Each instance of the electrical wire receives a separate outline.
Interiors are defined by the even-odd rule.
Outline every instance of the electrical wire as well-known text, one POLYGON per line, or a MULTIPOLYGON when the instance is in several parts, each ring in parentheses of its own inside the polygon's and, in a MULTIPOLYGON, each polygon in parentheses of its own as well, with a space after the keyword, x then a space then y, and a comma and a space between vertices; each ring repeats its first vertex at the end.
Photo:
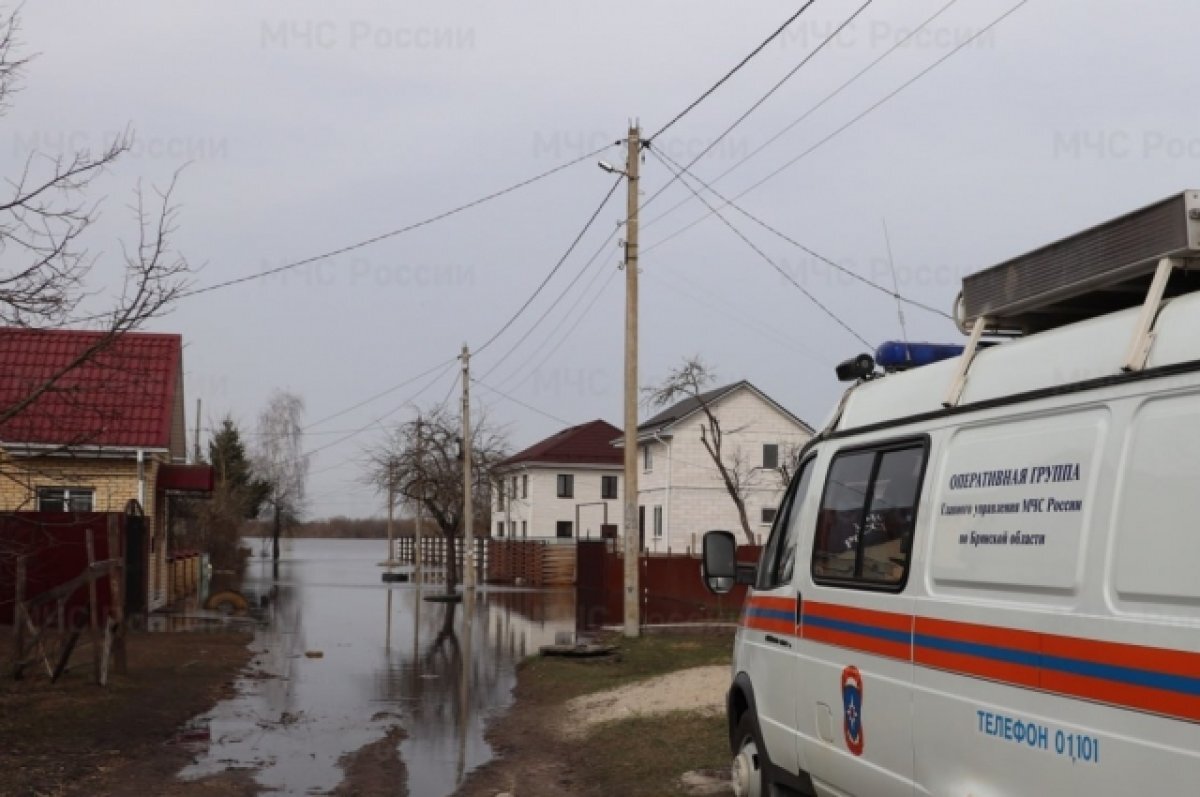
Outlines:
POLYGON ((454 364, 453 359, 444 369, 435 376, 433 380, 425 385, 400 404, 362 427, 352 431, 336 440, 305 453, 306 456, 312 456, 342 443, 376 426, 400 410, 410 405, 421 395, 442 379, 454 364))
MULTIPOLYGON (((520 385, 531 376, 539 371, 573 334, 592 309, 619 272, 614 269, 589 303, 579 315, 575 317, 575 322, 567 332, 557 340, 555 344, 550 350, 524 378, 515 382, 514 386, 520 385)), ((571 317, 569 312, 564 319, 571 317)), ((514 374, 520 373, 519 369, 514 374)))
POLYGON ((597 149, 516 183, 466 203, 397 229, 389 231, 355 243, 256 273, 204 286, 181 293, 178 298, 183 299, 259 279, 348 253, 418 229, 458 214, 531 185, 601 153, 613 145, 606 145, 597 149))
MULTIPOLYGON (((605 273, 603 269, 598 269, 557 323, 542 339, 527 358, 520 363, 508 376, 500 380, 498 384, 499 389, 508 389, 510 384, 552 342, 561 339, 558 334, 566 322, 574 317, 575 311, 588 295, 598 279, 605 273)), ((615 235, 615 229, 584 267, 583 271, 588 270, 604 250, 615 235)), ((617 271, 610 272, 610 281, 616 275, 617 271)), ((488 378, 485 373, 482 378, 488 378)), ((515 384, 521 384, 519 379, 515 384)))
MULTIPOLYGON (((570 245, 531 295, 511 317, 489 338, 480 346, 474 349, 473 356, 483 352, 512 326, 537 297, 548 283, 561 268, 591 228, 619 186, 623 178, 618 176, 583 227, 575 237, 570 245)), ((523 343, 546 316, 561 300, 582 274, 582 271, 554 301, 547 310, 503 356, 495 363, 487 373, 489 374, 504 361, 523 343)))
POLYGON ((418 374, 352 405, 304 426, 303 431, 307 431, 331 420, 335 419, 406 387, 433 372, 457 361, 457 358, 450 358, 418 374))
POLYGON ((802 15, 814 4, 815 0, 809 0, 804 5, 787 19, 771 34, 714 84, 657 131, 649 140, 656 138, 672 127, 692 111, 730 79, 784 32, 790 25, 802 15))
MULTIPOLYGON (((866 0, 857 9, 815 47, 794 67, 770 88, 730 125, 714 139, 683 168, 685 172, 689 170, 739 126, 802 69, 851 24, 875 1, 866 0)), ((675 183, 674 178, 663 185, 639 207, 644 210, 675 183)), ((650 147, 651 140, 645 145, 650 147)))
POLYGON ((689 172, 668 156, 654 151, 655 156, 668 160, 678 168, 681 174, 686 174, 724 203, 723 207, 732 208, 751 221, 814 258, 842 273, 900 302, 953 321, 953 316, 924 303, 906 297, 898 292, 898 283, 895 289, 890 289, 852 271, 794 239, 745 209, 723 195, 706 182, 693 173, 689 172))
POLYGON ((667 159, 655 149, 648 150, 669 170, 675 173, 679 180, 735 234, 761 258, 838 325, 869 348, 873 348, 867 340, 844 320, 826 306, 776 263, 733 224, 698 191, 692 185, 667 159))
MULTIPOLYGON (((950 0, 896 42, 882 54, 837 87, 795 119, 708 182, 715 184, 743 165, 773 144, 868 73, 897 50, 901 48, 958 2, 960 0, 950 0)), ((693 201, 694 197, 689 193, 674 205, 662 213, 640 223, 643 231, 672 213, 680 207, 693 201)), ((661 194, 661 190, 654 195, 661 194)))
MULTIPOLYGON (((833 131, 756 182, 733 196, 734 201, 742 198, 825 145, 917 82, 1006 19, 1030 1, 1020 0, 1017 3, 971 36, 965 39, 947 53, 898 87, 833 131)), ((641 251, 644 254, 675 238, 716 214, 719 209, 723 209, 726 205, 716 208, 710 207, 705 214, 641 251)))
POLYGON ((566 426, 574 425, 571 422, 553 415, 512 396, 474 378, 471 378, 472 382, 497 395, 529 410, 566 426))

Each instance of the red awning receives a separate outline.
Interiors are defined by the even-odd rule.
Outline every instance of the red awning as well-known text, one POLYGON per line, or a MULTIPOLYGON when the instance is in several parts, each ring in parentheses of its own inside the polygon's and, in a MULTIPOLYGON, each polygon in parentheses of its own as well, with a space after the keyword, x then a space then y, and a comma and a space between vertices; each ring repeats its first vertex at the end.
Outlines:
POLYGON ((208 465, 165 464, 158 469, 157 489, 160 493, 169 491, 208 494, 213 492, 215 480, 215 473, 213 467, 208 465))

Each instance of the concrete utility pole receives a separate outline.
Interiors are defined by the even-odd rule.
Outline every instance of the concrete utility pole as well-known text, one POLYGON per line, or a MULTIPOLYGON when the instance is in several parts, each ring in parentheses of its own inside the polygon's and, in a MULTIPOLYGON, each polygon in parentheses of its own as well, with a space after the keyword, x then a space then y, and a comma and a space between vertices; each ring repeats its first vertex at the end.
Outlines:
POLYGON ((624 428, 624 632, 626 637, 640 636, 639 537, 637 459, 638 451, 638 303, 639 169, 641 150, 640 128, 632 124, 628 131, 626 176, 627 180, 627 232, 624 256, 626 282, 624 428))
POLYGON ((396 462, 390 457, 387 463, 388 470, 387 499, 388 503, 387 510, 387 530, 388 552, 383 565, 390 569, 396 565, 395 557, 394 532, 394 517, 396 462))
POLYGON ((416 456, 418 477, 421 485, 420 496, 416 502, 414 553, 414 580, 419 588, 422 583, 422 527, 424 484, 425 484, 423 467, 424 461, 424 451, 423 422, 419 416, 416 422, 417 451, 416 456))
POLYGON ((464 534, 463 575, 462 582, 464 591, 470 591, 475 588, 473 518, 472 477, 472 444, 470 418, 470 375, 469 360, 470 356, 468 346, 464 343, 461 356, 462 366, 462 440, 461 446, 463 465, 463 518, 464 534))
POLYGON ((201 461, 200 438, 201 414, 201 399, 197 397, 196 408, 196 424, 194 432, 194 440, 193 463, 197 465, 201 461))

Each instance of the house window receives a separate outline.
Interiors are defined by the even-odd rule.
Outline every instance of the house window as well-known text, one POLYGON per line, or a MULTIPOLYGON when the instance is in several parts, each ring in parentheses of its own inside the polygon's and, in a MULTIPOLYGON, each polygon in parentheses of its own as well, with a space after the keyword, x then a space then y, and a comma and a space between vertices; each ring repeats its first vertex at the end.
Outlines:
POLYGON ((763 507, 761 511, 761 523, 768 525, 773 523, 775 519, 777 510, 773 507, 763 507))
POLYGON ((511 537, 516 537, 516 521, 509 521, 509 531, 511 537))
POLYGON ((94 490, 90 488, 38 488, 38 511, 55 512, 92 512, 94 507, 94 490))
POLYGON ((497 537, 504 537, 504 524, 502 520, 497 523, 497 537))
POLYGON ((762 450, 762 467, 765 469, 777 469, 779 466, 779 448, 778 444, 764 444, 762 450))
POLYGON ((518 494, 518 478, 515 474, 511 479, 511 488, 510 497, 515 499, 518 494))
POLYGON ((521 523, 521 535, 523 538, 527 537, 527 521, 522 520, 521 523))
POLYGON ((567 474, 559 474, 557 477, 557 497, 562 498, 574 498, 574 479, 573 475, 567 474))
POLYGON ((653 532, 655 538, 661 538, 663 535, 663 510, 661 506, 655 506, 653 514, 654 531, 653 532))
POLYGON ((505 498, 504 481, 502 479, 497 482, 497 507, 499 511, 503 512, 505 507, 505 498))
POLYGON ((837 455, 831 464, 814 539, 812 574, 817 582, 852 587, 857 586, 901 588, 906 580, 919 495, 927 450, 923 441, 879 449, 859 450, 837 455))
POLYGON ((618 496, 618 476, 602 476, 602 486, 601 495, 602 499, 616 499, 618 496))
POLYGON ((558 521, 556 525, 556 536, 559 538, 564 538, 568 539, 573 537, 573 523, 570 521, 558 521))
POLYGON ((653 468, 653 456, 651 446, 647 443, 643 448, 643 468, 644 472, 652 472, 653 468))
POLYGON ((523 474, 521 478, 521 496, 524 500, 528 498, 528 490, 529 478, 527 474, 523 474))

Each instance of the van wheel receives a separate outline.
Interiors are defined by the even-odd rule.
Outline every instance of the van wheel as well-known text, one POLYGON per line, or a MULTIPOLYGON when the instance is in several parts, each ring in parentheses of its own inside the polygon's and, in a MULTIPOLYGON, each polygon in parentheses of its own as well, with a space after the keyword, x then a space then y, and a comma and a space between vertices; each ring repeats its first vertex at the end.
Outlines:
POLYGON ((733 791, 736 797, 768 797, 768 781, 765 773, 767 761, 765 750, 761 745, 751 713, 746 711, 739 721, 736 732, 737 743, 735 756, 732 763, 732 781, 733 791))

